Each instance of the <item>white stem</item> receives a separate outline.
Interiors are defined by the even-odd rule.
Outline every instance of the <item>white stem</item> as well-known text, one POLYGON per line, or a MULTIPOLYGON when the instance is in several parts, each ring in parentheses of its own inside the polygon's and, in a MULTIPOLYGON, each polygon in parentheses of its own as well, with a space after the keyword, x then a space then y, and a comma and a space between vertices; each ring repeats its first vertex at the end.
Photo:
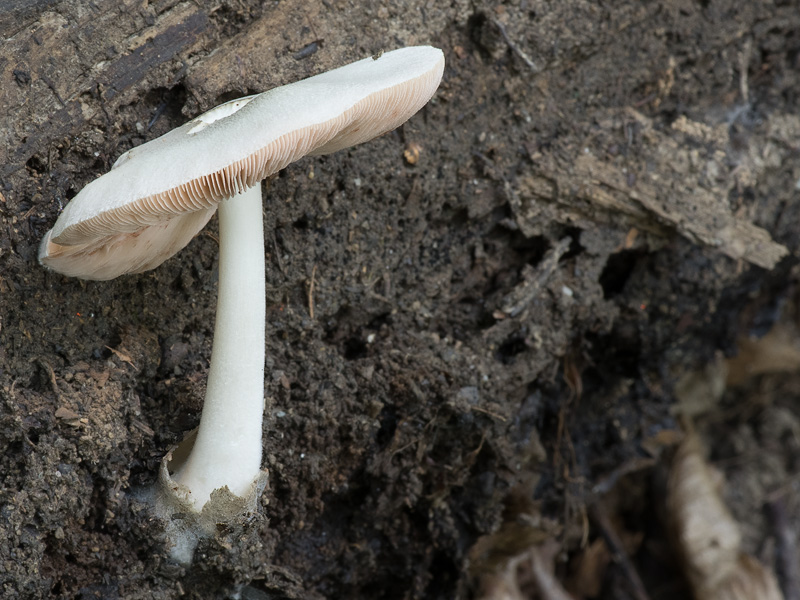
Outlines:
POLYGON ((220 241, 218 299, 213 346, 205 400, 195 444, 185 463, 173 476, 174 480, 188 487, 196 510, 200 511, 213 490, 227 486, 232 493, 245 498, 259 474, 262 452, 262 422, 264 407, 265 324, 265 273, 261 186, 257 185, 221 203, 219 207, 219 237, 220 241))

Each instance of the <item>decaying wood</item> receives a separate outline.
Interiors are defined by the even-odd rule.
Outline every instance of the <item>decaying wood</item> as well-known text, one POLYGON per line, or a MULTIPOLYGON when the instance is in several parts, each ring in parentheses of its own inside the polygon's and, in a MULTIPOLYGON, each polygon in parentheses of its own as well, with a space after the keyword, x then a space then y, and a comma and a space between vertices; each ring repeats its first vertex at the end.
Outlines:
POLYGON ((637 130, 637 142, 630 147, 623 161, 615 152, 601 156, 599 152, 613 146, 611 141, 598 139, 558 164, 550 157, 541 162, 535 172, 522 178, 519 192, 511 198, 520 228, 530 236, 538 233, 543 213, 563 222, 572 222, 588 228, 594 221, 632 226, 666 238, 676 232, 694 242, 714 248, 734 259, 741 259, 765 268, 772 268, 788 252, 784 246, 772 240, 768 232, 752 223, 752 216, 738 216, 733 212, 729 198, 741 186, 754 180, 757 174, 769 166, 758 150, 732 157, 726 125, 714 128, 680 118, 668 132, 658 131, 649 119, 632 109, 608 117, 601 130, 609 133, 624 128, 637 130), (557 204, 555 209, 541 204, 557 204), (565 170, 564 162, 572 165, 565 170))
MULTIPOLYGON (((235 90, 243 94, 256 93, 289 82, 280 77, 285 71, 298 70, 296 78, 313 75, 309 68, 298 67, 298 62, 312 55, 308 53, 299 53, 306 44, 298 44, 296 35, 290 37, 289 32, 305 31, 302 41, 322 43, 329 49, 342 42, 329 28, 331 22, 319 18, 320 10, 324 8, 321 4, 309 2, 303 6, 303 10, 284 10, 268 12, 248 25, 247 29, 238 35, 222 41, 214 51, 191 66, 187 71, 185 83, 193 96, 200 104, 199 109, 191 106, 196 112, 209 109, 224 94, 235 90)), ((338 56, 342 56, 342 52, 334 52, 338 56)))
POLYGON ((35 21, 21 28, 0 46, 0 75, 7 84, 0 86, 0 127, 6 134, 0 147, 0 178, 21 169, 32 155, 45 149, 53 142, 80 132, 91 119, 101 115, 108 121, 119 107, 134 100, 153 81, 161 85, 174 84, 183 62, 208 45, 210 25, 206 12, 194 3, 163 3, 158 10, 131 0, 120 2, 87 3, 84 7, 63 3, 56 6, 64 12, 45 12, 35 21))

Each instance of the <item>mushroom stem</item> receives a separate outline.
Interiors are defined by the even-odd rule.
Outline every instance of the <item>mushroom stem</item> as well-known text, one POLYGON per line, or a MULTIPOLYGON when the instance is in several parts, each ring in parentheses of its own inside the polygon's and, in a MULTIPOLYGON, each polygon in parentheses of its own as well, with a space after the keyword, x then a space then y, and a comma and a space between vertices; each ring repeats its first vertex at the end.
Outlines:
POLYGON ((265 325, 265 268, 261 186, 257 185, 219 204, 219 237, 220 241, 218 299, 213 346, 205 400, 195 443, 184 464, 171 477, 189 489, 195 510, 199 512, 209 499, 212 491, 227 486, 230 492, 244 498, 251 494, 254 483, 259 476, 262 453, 262 424, 264 405, 265 325))

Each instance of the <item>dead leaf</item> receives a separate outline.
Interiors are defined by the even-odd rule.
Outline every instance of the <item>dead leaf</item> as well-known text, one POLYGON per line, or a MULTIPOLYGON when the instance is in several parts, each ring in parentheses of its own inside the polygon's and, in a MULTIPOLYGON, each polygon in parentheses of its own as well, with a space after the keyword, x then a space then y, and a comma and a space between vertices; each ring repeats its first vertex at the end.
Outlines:
POLYGON ((603 538, 598 538, 578 554, 572 563, 572 572, 569 580, 571 592, 579 598, 593 598, 599 596, 606 577, 607 568, 613 558, 603 538))
POLYGON ((738 524, 725 505, 719 492, 722 477, 706 462, 699 438, 691 432, 678 449, 671 468, 667 485, 667 519, 673 529, 674 539, 688 579, 698 600, 778 600, 782 598, 773 573, 753 558, 741 552, 741 535, 738 524))
POLYGON ((82 420, 80 415, 67 407, 61 406, 55 411, 55 417, 71 427, 80 427, 82 420))
POLYGON ((738 338, 738 354, 727 361, 727 385, 740 385, 748 379, 761 374, 772 373, 791 372, 800 370, 800 350, 795 343, 796 338, 789 329, 779 325, 772 328, 766 335, 759 339, 744 337, 738 338))
POLYGON ((138 371, 138 369, 134 363, 130 356, 121 351, 117 349, 112 348, 108 346, 104 346, 122 361, 129 364, 133 368, 138 371))

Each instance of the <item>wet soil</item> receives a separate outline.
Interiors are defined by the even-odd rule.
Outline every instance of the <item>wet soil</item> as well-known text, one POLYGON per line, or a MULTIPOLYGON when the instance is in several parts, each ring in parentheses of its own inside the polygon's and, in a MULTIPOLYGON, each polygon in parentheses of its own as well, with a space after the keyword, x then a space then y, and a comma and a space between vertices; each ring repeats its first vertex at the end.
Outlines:
MULTIPOLYGON (((12 4, 0 17, 0 125, 0 379, 0 586, 4 598, 473 598, 493 560, 522 543, 512 524, 535 513, 561 546, 556 568, 563 582, 576 577, 569 561, 599 536, 598 501, 639 541, 628 545, 651 598, 671 598, 681 571, 658 519, 660 448, 678 430, 676 385, 683 375, 736 353, 740 336, 761 337, 796 304, 800 162, 800 17, 795 2, 618 2, 606 7, 583 1, 387 2, 376 8, 348 0, 180 2, 54 0, 12 4), (265 184, 268 332, 264 446, 270 481, 256 514, 202 543, 190 569, 169 561, 160 524, 135 494, 154 481, 161 456, 198 423, 211 347, 216 293, 216 218, 183 252, 152 272, 107 282, 84 282, 44 271, 36 261, 38 242, 70 198, 128 149, 167 131, 222 101, 299 79, 380 51, 417 43, 440 46, 448 63, 435 99, 403 127, 363 146, 293 164, 265 184)), ((698 420, 713 461, 736 484, 726 498, 744 527, 746 548, 774 567, 782 553, 766 505, 791 513, 798 505, 798 381, 785 374, 729 393, 698 420)), ((611 565, 596 589, 571 587, 576 597, 633 598, 620 572, 611 565)))

